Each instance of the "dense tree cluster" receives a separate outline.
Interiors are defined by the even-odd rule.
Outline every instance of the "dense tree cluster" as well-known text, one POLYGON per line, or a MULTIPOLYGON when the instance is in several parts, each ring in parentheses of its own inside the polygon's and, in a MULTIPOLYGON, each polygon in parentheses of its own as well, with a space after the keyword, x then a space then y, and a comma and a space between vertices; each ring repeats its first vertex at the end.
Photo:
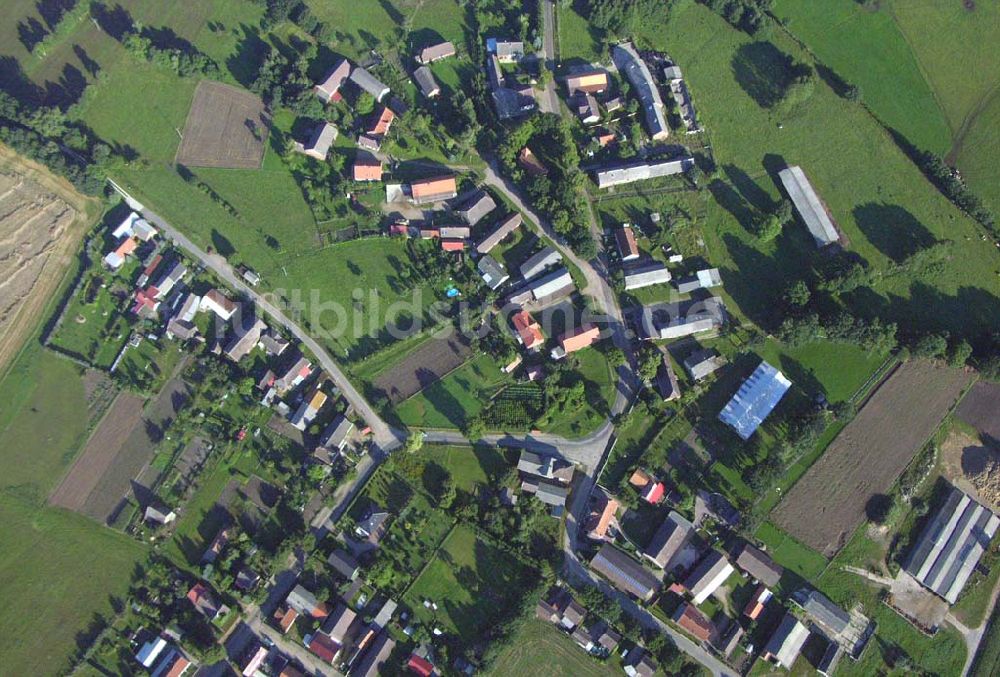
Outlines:
POLYGON ((769 13, 773 0, 699 0, 704 4, 721 16, 731 25, 752 35, 767 31, 772 26, 772 20, 769 13))
POLYGON ((763 242, 768 242, 773 240, 780 234, 782 230, 793 218, 792 205, 790 201, 786 199, 778 203, 773 210, 759 212, 752 221, 751 227, 756 237, 763 242))
POLYGON ((943 194, 962 210, 992 231, 994 235, 1000 237, 996 224, 995 216, 969 188, 961 178, 941 157, 929 152, 920 154, 917 160, 924 172, 943 194))
POLYGON ((592 239, 582 205, 581 190, 585 177, 579 169, 579 156, 569 124, 556 114, 544 114, 531 117, 509 132, 500 145, 499 154, 505 172, 525 189, 532 203, 550 222, 557 232, 564 236, 578 253, 588 258, 596 254, 596 247, 592 239), (528 144, 549 168, 549 175, 528 177, 517 162, 518 153, 528 144))
POLYGON ((587 16, 591 24, 607 32, 613 36, 627 36, 633 34, 658 13, 663 13, 667 11, 666 3, 661 0, 588 0, 586 4, 587 16))
POLYGON ((86 128, 70 119, 68 115, 55 107, 37 106, 25 107, 16 99, 0 90, 0 140, 25 157, 40 162, 69 180, 82 192, 91 196, 101 192, 108 167, 117 157, 109 146, 98 139, 86 128))
POLYGON ((168 68, 182 77, 199 76, 218 77, 220 72, 217 64, 209 57, 191 47, 187 49, 182 49, 174 47, 162 47, 155 45, 153 40, 144 30, 142 24, 137 24, 122 36, 122 44, 129 53, 138 58, 160 67, 168 68))
POLYGON ((266 54, 249 88, 271 106, 284 106, 296 110, 308 100, 313 101, 318 100, 312 93, 312 82, 308 76, 308 65, 316 53, 315 45, 311 45, 302 52, 296 54, 295 58, 290 58, 275 48, 268 46, 266 54))

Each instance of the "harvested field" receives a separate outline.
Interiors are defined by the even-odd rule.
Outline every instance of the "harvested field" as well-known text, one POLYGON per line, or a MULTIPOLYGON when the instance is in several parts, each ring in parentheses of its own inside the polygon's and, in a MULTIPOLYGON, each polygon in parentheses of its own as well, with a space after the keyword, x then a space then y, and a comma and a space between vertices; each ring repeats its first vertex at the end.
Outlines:
POLYGON ((867 504, 875 496, 887 493, 902 471, 944 418, 971 378, 968 373, 923 361, 906 362, 877 389, 852 422, 847 425, 822 456, 790 491, 771 516, 772 521, 800 541, 829 557, 838 552, 865 517, 867 504))
POLYGON ((472 351, 471 346, 463 337, 453 336, 448 338, 432 339, 415 350, 399 363, 381 374, 374 380, 373 385, 387 395, 393 405, 409 398, 425 389, 453 370, 465 363, 472 351))
POLYGON ((985 438, 1000 442, 1000 384, 982 381, 978 381, 971 389, 956 409, 956 417, 974 428, 985 438))
POLYGON ((187 166, 223 168, 256 169, 260 167, 271 122, 264 104, 258 96, 240 88, 209 80, 202 80, 198 85, 186 121, 182 140, 177 151, 176 162, 187 166))
POLYGON ((187 400, 187 386, 179 379, 173 379, 162 391, 143 415, 144 400, 129 393, 120 394, 88 442, 82 453, 49 499, 49 503, 70 509, 102 522, 107 522, 113 519, 123 501, 128 499, 136 489, 132 482, 142 473, 154 456, 156 446, 177 413, 187 400))
POLYGON ((96 212, 96 203, 75 192, 68 183, 53 176, 36 164, 25 160, 5 148, 0 146, 0 371, 19 350, 24 340, 35 327, 44 307, 63 278, 70 256, 86 226, 91 223, 96 212))

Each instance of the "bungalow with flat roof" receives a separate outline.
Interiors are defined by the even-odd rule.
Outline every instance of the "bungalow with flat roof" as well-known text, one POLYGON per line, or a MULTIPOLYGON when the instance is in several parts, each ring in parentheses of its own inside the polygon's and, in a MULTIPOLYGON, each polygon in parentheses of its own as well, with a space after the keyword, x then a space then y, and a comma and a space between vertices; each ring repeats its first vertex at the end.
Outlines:
POLYGON ((726 359, 715 351, 711 349, 705 349, 694 352, 683 360, 683 365, 685 370, 693 381, 698 382, 704 379, 722 367, 727 363, 726 359))
POLYGON ((646 161, 618 164, 597 169, 594 174, 599 189, 641 181, 684 173, 694 164, 694 159, 688 155, 677 159, 646 161))
POLYGON ((801 168, 797 166, 792 166, 779 171, 779 177, 792 202, 813 238, 817 247, 822 248, 839 241, 840 235, 838 228, 825 204, 818 195, 801 168))
POLYGON ((699 605, 718 589, 735 570, 723 554, 715 550, 710 550, 683 582, 683 586, 691 593, 695 605, 699 605))
POLYGON ((234 323, 234 335, 224 350, 225 355, 234 362, 238 362, 259 343, 262 332, 267 329, 267 325, 258 317, 249 317, 240 322, 234 323))
POLYGON ((423 179, 410 183, 411 202, 418 203, 438 202, 454 198, 457 194, 457 184, 454 176, 446 176, 423 179))
POLYGON ((477 264, 477 267, 484 282, 491 290, 496 290, 505 282, 509 279, 510 275, 503 266, 491 256, 486 255, 480 258, 477 264))
POLYGON ((439 96, 441 91, 440 87, 436 81, 431 70, 426 66, 421 66, 414 71, 413 76, 424 97, 429 99, 439 96))
POLYGON ((319 412, 326 403, 328 399, 327 394, 322 391, 317 387, 311 396, 305 399, 289 420, 291 425, 300 431, 304 431, 315 419, 319 412))
POLYGON ((589 323, 569 330, 557 338, 559 344, 558 348, 553 350, 553 359, 560 359, 566 355, 590 346, 600 338, 601 328, 595 325, 589 323))
POLYGON ((341 452, 346 445, 354 428, 354 423, 341 414, 338 414, 327 426, 324 430, 319 439, 320 446, 329 449, 335 449, 341 452))
POLYGON ((365 68, 357 67, 350 74, 349 79, 353 82, 360 88, 374 97, 377 102, 381 102, 384 97, 389 94, 390 88, 376 78, 368 71, 365 68))
POLYGON ((710 619, 693 604, 683 601, 678 607, 672 617, 673 621, 686 632, 701 642, 713 642, 717 636, 717 629, 710 619))
POLYGON ((562 255, 555 249, 548 246, 529 257, 526 261, 522 263, 519 269, 521 275, 525 280, 529 280, 534 277, 542 273, 548 268, 559 264, 562 260, 562 255))
POLYGON ((748 440, 777 405, 791 386, 791 382, 778 370, 763 360, 751 375, 744 382, 718 415, 719 420, 731 427, 741 439, 748 440))
POLYGON ((515 212, 506 217, 498 226, 479 243, 476 248, 480 254, 486 254, 502 241, 522 224, 522 217, 520 213, 515 212))
POLYGON ((736 566, 762 584, 771 587, 777 586, 784 572, 784 568, 777 564, 765 553, 747 542, 743 547, 735 562, 736 566))
POLYGON ((332 144, 337 137, 338 131, 334 125, 328 122, 323 122, 314 129, 310 138, 303 147, 303 152, 307 155, 322 162, 326 160, 330 148, 332 144))
POLYGON ((634 234, 632 228, 628 224, 624 224, 615 230, 615 238, 618 251, 622 261, 630 261, 639 258, 639 252, 634 234))
POLYGON ((518 340, 526 349, 531 350, 541 346, 544 342, 544 338, 540 326, 530 314, 526 310, 522 310, 512 315, 511 319, 516 332, 516 336, 518 340))
POLYGON ((671 573, 675 568, 690 566, 692 554, 686 552, 697 534, 692 523, 675 511, 671 511, 657 530, 642 554, 667 573, 671 573))
POLYGON ((669 128, 666 120, 665 109, 655 80, 646 64, 629 41, 615 46, 612 50, 612 59, 618 70, 624 74, 633 86, 633 91, 639 99, 644 113, 648 132, 654 141, 664 139, 669 135, 669 128))
POLYGON ((373 181, 381 181, 383 169, 381 161, 373 155, 367 152, 359 152, 356 156, 352 167, 353 180, 358 182, 373 181))
POLYGON ((319 98, 327 103, 332 100, 340 100, 339 89, 343 83, 351 75, 351 64, 347 59, 343 59, 332 69, 328 73, 321 82, 314 87, 314 91, 319 98))
POLYGON ((660 578, 645 568, 638 562, 610 544, 605 544, 590 562, 590 568, 605 577, 614 587, 643 601, 649 601, 660 589, 662 585, 660 578))
POLYGON ((663 263, 653 261, 647 264, 626 268, 624 272, 625 290, 634 290, 658 284, 663 284, 671 281, 671 273, 663 263))
POLYGON ((674 339, 702 332, 717 330, 724 325, 726 317, 724 302, 720 297, 711 297, 701 301, 690 301, 674 303, 666 303, 643 306, 641 316, 641 325, 648 338, 658 339, 674 339))
POLYGON ((791 669, 807 640, 809 636, 809 630, 794 616, 788 611, 764 648, 763 656, 765 660, 769 660, 786 669, 791 669))
POLYGON ((453 226, 441 226, 439 229, 439 237, 449 239, 466 239, 470 237, 471 233, 471 229, 467 226, 453 226))
POLYGON ((959 489, 952 487, 942 507, 935 513, 912 549, 904 569, 921 584, 950 603, 954 604, 996 532, 1000 519, 990 510, 959 489))
POLYGON ((496 208, 496 204, 492 197, 485 191, 480 189, 460 208, 456 212, 469 226, 473 226, 477 223, 484 217, 496 208))
POLYGON ((574 96, 579 92, 583 92, 589 94, 597 94, 605 92, 608 88, 609 84, 609 80, 608 73, 603 70, 586 70, 569 74, 565 79, 566 88, 569 96, 574 96))
POLYGON ((456 55, 456 50, 454 44, 450 42, 444 42, 423 48, 420 52, 417 57, 418 62, 425 65, 446 58, 456 55))

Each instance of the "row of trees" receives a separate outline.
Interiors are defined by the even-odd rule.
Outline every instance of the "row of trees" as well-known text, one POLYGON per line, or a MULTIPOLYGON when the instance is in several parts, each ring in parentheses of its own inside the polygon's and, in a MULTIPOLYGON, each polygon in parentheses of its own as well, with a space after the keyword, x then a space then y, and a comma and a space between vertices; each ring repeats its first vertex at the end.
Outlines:
POLYGON ((220 73, 218 66, 214 60, 190 46, 186 49, 175 47, 163 47, 156 45, 141 23, 136 23, 131 29, 123 34, 121 41, 126 50, 135 57, 161 67, 169 69, 181 77, 202 76, 217 78, 220 73))
POLYGON ((765 35, 773 28, 773 21, 769 13, 773 0, 699 0, 704 4, 721 16, 734 27, 756 36, 765 35))
POLYGON ((89 195, 97 195, 102 189, 108 168, 119 158, 108 144, 103 142, 87 128, 56 107, 38 106, 25 107, 17 99, 0 90, 0 139, 20 154, 45 165, 54 172, 67 178, 82 192, 89 195))

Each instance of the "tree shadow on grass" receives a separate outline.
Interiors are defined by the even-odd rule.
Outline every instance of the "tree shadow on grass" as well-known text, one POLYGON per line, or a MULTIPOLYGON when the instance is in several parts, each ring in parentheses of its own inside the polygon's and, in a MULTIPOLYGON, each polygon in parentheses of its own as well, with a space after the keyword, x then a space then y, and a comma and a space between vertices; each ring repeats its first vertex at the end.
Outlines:
POLYGON ((228 258, 236 252, 235 248, 229 240, 216 229, 213 229, 211 233, 211 238, 212 244, 216 252, 217 253, 225 258, 228 258))
POLYGON ((226 60, 226 67, 237 82, 245 87, 250 87, 256 77, 261 65, 269 50, 267 43, 262 40, 258 28, 245 24, 240 24, 240 30, 244 36, 238 41, 234 53, 226 60))
POLYGON ((898 264, 921 250, 934 245, 937 241, 933 234, 906 209, 898 205, 879 204, 870 202, 856 207, 852 212, 858 226, 872 245, 876 247, 880 252, 898 264))
POLYGON ((768 109, 780 102, 784 96, 787 84, 791 58, 769 42, 754 42, 741 46, 732 57, 731 66, 736 81, 743 89, 760 107, 768 109))
POLYGON ((726 164, 722 169, 732 185, 737 190, 744 200, 760 210, 772 210, 776 205, 774 198, 741 168, 731 164, 726 164))
POLYGON ((717 179, 711 182, 708 186, 709 191, 720 206, 731 214, 742 227, 750 234, 751 226, 755 215, 751 205, 744 199, 742 195, 727 182, 717 179))

